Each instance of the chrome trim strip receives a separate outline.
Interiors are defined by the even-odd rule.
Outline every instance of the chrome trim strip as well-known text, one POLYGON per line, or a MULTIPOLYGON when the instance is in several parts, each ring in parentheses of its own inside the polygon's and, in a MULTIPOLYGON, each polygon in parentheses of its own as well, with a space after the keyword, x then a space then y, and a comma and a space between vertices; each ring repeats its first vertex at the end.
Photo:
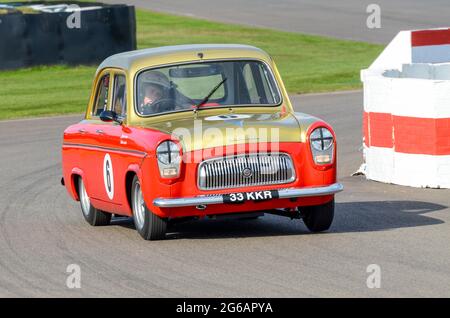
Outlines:
POLYGON ((123 149, 94 145, 77 143, 63 142, 62 147, 65 148, 77 148, 93 150, 99 150, 115 152, 127 153, 132 154, 144 156, 147 156, 147 153, 142 151, 127 149, 123 149))
MULTIPOLYGON (((214 204, 224 204, 221 193, 216 195, 201 195, 193 197, 171 198, 158 198, 154 199, 153 204, 158 207, 164 208, 192 206, 214 204)), ((339 183, 335 183, 327 186, 316 187, 298 188, 279 189, 279 199, 305 197, 322 196, 334 194, 343 191, 343 185, 339 183)))

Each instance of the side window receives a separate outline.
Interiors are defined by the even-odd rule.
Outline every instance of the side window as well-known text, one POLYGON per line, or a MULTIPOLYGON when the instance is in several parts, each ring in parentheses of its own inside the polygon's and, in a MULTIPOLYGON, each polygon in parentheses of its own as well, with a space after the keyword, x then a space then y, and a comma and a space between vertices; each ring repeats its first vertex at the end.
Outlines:
POLYGON ((124 75, 115 75, 114 78, 114 95, 113 99, 112 110, 116 112, 120 117, 125 118, 126 116, 126 111, 127 107, 126 102, 126 79, 124 75))
POLYGON ((276 93, 274 87, 276 87, 274 82, 272 76, 270 76, 266 68, 262 64, 258 63, 250 62, 244 66, 242 73, 247 87, 251 102, 254 104, 260 103, 265 104, 276 104, 279 98, 276 97, 276 93))
POLYGON ((260 96, 259 96, 251 66, 250 64, 245 64, 242 71, 243 75, 248 91, 249 96, 252 104, 255 104, 260 103, 260 96))
POLYGON ((263 93, 264 102, 272 104, 275 104, 279 102, 278 100, 279 98, 275 92, 275 88, 276 86, 274 82, 273 76, 269 76, 268 71, 265 67, 261 67, 263 66, 261 65, 258 66, 259 72, 259 78, 261 79, 263 90, 262 89, 263 93))
POLYGON ((95 104, 94 105, 92 112, 92 116, 99 116, 102 111, 106 109, 107 109, 109 86, 110 75, 106 73, 100 80, 97 87, 95 104))

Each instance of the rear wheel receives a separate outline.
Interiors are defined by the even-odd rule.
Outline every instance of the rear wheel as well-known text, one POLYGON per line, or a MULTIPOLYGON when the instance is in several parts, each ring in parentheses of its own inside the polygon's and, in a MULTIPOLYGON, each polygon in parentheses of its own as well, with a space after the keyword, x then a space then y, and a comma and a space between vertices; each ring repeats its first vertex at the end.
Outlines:
POLYGON ((303 220, 308 229, 312 232, 320 232, 325 231, 329 229, 332 223, 334 216, 334 199, 329 202, 322 205, 314 206, 300 207, 300 211, 304 214, 303 220))
POLYGON ((78 179, 78 186, 80 202, 82 212, 85 219, 90 225, 95 226, 101 226, 110 225, 111 215, 110 213, 104 212, 92 206, 89 196, 87 194, 84 184, 83 180, 80 176, 78 179))
POLYGON ((142 190, 139 179, 135 176, 133 180, 132 185, 131 194, 132 200, 133 217, 136 229, 142 237, 146 240, 160 240, 165 238, 167 227, 167 221, 153 213, 148 209, 143 198, 142 190))

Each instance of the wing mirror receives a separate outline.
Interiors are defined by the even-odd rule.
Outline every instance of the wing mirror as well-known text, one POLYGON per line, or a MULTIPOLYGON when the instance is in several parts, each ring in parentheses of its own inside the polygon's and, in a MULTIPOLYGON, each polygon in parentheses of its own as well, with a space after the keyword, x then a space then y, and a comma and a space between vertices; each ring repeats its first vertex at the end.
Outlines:
POLYGON ((116 122, 120 124, 122 124, 122 121, 118 116, 116 112, 108 110, 105 110, 100 113, 100 119, 105 122, 116 122))

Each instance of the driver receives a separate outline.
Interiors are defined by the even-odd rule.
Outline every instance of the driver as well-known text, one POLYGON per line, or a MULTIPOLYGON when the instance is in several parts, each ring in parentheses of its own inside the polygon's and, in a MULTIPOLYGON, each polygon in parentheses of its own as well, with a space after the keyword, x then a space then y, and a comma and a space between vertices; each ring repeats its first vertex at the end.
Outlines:
POLYGON ((170 83, 166 75, 159 71, 150 71, 143 74, 142 84, 141 88, 143 93, 142 101, 139 106, 141 113, 145 115, 147 114, 151 114, 160 112, 163 101, 167 99, 169 95, 170 83))

